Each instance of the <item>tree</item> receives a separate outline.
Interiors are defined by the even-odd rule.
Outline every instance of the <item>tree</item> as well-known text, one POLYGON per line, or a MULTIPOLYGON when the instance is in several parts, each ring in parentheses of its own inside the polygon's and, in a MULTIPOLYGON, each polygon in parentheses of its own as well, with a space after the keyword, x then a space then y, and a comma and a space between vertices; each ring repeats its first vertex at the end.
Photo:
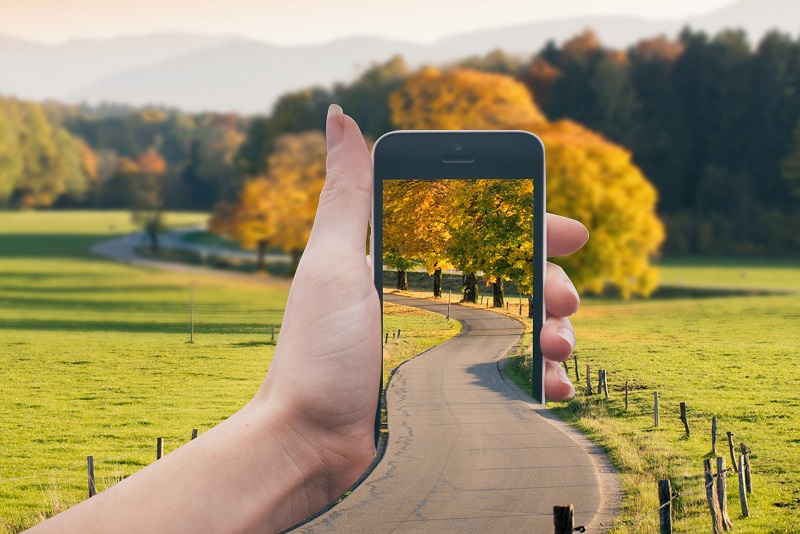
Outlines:
POLYGON ((549 211, 574 218, 584 223, 592 237, 582 250, 570 256, 553 260, 567 269, 577 287, 600 293, 607 284, 616 287, 625 298, 633 294, 649 295, 657 286, 657 270, 649 264, 651 259, 657 253, 664 236, 663 227, 655 212, 657 194, 654 188, 631 162, 631 153, 571 121, 560 121, 538 131, 547 148, 547 206, 549 211))
POLYGON ((433 278, 433 293, 435 298, 441 298, 442 270, 451 267, 448 251, 450 237, 449 228, 451 216, 449 200, 452 185, 447 181, 411 180, 395 180, 384 182, 384 262, 399 268, 408 265, 409 260, 419 260, 433 278))
POLYGON ((781 167, 782 175, 793 197, 800 197, 800 121, 798 121, 794 131, 793 141, 791 151, 782 161, 781 167))
POLYGON ((164 230, 163 211, 163 185, 160 178, 166 171, 167 167, 164 159, 155 148, 151 147, 138 156, 134 171, 130 176, 133 188, 131 202, 133 222, 144 229, 150 238, 152 250, 156 253, 160 252, 159 234, 164 230))
POLYGON ((546 122, 544 115, 539 111, 526 87, 509 76, 462 69, 454 69, 443 72, 434 68, 424 68, 408 78, 403 86, 391 94, 389 99, 394 126, 403 129, 499 129, 516 122, 542 124, 546 122))
POLYGON ((4 109, 9 105, 0 99, 0 205, 4 205, 9 201, 14 190, 22 177, 23 166, 17 132, 14 124, 4 109))
POLYGON ((267 174, 246 182, 239 196, 238 202, 232 207, 220 206, 213 221, 212 229, 237 241, 246 249, 256 248, 259 254, 258 268, 262 269, 264 265, 264 254, 268 247, 279 247, 292 256, 292 271, 296 269, 309 237, 320 194, 325 181, 327 149, 324 136, 319 130, 282 136, 275 143, 275 152, 269 157, 267 174))

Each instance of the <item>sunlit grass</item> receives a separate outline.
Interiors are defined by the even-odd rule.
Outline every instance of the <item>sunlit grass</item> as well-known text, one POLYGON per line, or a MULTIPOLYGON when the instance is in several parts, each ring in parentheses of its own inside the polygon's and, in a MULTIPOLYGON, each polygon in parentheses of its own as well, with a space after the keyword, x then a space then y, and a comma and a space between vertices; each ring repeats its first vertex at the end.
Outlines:
MULTIPOLYGON (((800 374, 800 299, 796 295, 629 302, 587 300, 573 322, 577 333, 580 380, 577 396, 570 402, 550 404, 556 414, 586 432, 606 449, 621 473, 625 497, 619 522, 631 521, 658 507, 657 480, 669 477, 676 492, 701 489, 702 462, 711 451, 711 418, 716 415, 719 421, 718 454, 725 456, 730 467, 725 431, 734 432, 737 445, 742 440, 752 449, 754 492, 750 497, 750 518, 741 518, 736 477, 728 480, 729 510, 737 532, 795 532, 800 510, 800 401, 796 392, 800 374), (585 364, 592 366, 595 389, 598 369, 607 369, 610 399, 586 395, 585 364), (686 438, 679 417, 679 402, 687 402, 691 436, 686 438), (660 427, 653 427, 653 391, 660 392, 660 427), (629 411, 624 410, 624 381, 631 386, 629 411)), ((676 500, 676 532, 707 532, 711 527, 704 492, 676 500)), ((636 525, 618 527, 615 532, 657 532, 658 514, 652 514, 636 525)), ((513 376, 522 386, 529 384, 527 367, 513 376)), ((574 366, 570 361, 569 374, 574 380, 574 366)), ((513 369, 522 362, 518 359, 508 365, 513 369)))
MULTIPOLYGON (((206 431, 235 412, 251 398, 263 379, 273 355, 272 324, 279 335, 288 287, 134 268, 90 256, 89 248, 96 240, 133 230, 127 212, 44 212, 40 213, 0 213, 0 429, 4 451, 0 459, 0 530, 17 531, 86 498, 86 455, 94 455, 98 491, 154 461, 156 438, 163 437, 167 454, 189 440, 193 428, 206 431), (189 306, 191 281, 196 281, 194 343, 189 343, 189 306)), ((387 370, 399 360, 440 342, 444 335, 439 329, 442 316, 416 311, 388 317, 386 325, 403 330, 403 352, 395 352, 387 370)), ((391 340, 386 351, 396 351, 391 340)))

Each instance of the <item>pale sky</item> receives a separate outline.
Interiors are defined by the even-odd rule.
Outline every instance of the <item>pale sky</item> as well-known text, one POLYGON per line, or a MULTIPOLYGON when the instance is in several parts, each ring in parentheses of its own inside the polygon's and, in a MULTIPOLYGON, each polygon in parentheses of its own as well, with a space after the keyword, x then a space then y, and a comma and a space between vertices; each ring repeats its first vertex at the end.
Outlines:
POLYGON ((0 35, 22 38, 39 42, 56 43, 77 38, 103 38, 166 31, 178 31, 211 35, 230 34, 248 37, 280 45, 314 44, 352 35, 371 35, 429 44, 443 37, 462 32, 565 17, 600 15, 626 15, 654 19, 677 19, 706 14, 729 4, 731 0, 512 0, 134 0, 0 0, 0 35))

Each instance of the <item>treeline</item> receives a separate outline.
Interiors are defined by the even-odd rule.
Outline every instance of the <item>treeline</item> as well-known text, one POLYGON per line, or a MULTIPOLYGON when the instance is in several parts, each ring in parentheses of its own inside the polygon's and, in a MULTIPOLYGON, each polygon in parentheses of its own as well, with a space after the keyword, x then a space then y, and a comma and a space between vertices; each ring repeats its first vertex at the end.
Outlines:
POLYGON ((103 106, 96 108, 48 103, 42 104, 0 97, 0 207, 86 207, 152 209, 186 209, 209 210, 221 199, 235 196, 241 184, 234 158, 244 138, 245 121, 233 114, 189 114, 159 108, 135 109, 124 106, 103 106))
MULTIPOLYGON (((713 37, 686 29, 675 41, 661 37, 645 40, 624 51, 606 48, 590 30, 558 46, 552 43, 524 61, 499 51, 457 62, 455 67, 505 74, 525 84, 548 119, 571 118, 631 150, 634 162, 659 191, 658 213, 667 226, 666 254, 797 254, 800 250, 800 210, 796 210, 800 189, 800 40, 774 32, 766 35, 753 49, 741 31, 724 31, 713 37)), ((282 134, 324 128, 325 109, 330 102, 340 103, 372 139, 399 126, 392 116, 388 96, 405 82, 410 72, 400 57, 374 67, 351 85, 338 85, 330 90, 315 88, 286 95, 277 102, 270 116, 252 120, 238 157, 239 167, 249 176, 264 172, 276 139, 282 134)))

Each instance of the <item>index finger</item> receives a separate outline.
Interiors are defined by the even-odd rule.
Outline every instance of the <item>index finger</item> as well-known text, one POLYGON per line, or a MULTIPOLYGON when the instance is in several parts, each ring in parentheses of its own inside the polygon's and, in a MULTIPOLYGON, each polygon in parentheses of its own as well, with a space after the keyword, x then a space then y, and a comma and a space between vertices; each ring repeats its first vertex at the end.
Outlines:
POLYGON ((588 239, 589 235, 588 231, 584 225, 578 221, 565 217, 553 214, 547 213, 546 218, 547 240, 547 257, 565 256, 578 250, 585 244, 588 239))

